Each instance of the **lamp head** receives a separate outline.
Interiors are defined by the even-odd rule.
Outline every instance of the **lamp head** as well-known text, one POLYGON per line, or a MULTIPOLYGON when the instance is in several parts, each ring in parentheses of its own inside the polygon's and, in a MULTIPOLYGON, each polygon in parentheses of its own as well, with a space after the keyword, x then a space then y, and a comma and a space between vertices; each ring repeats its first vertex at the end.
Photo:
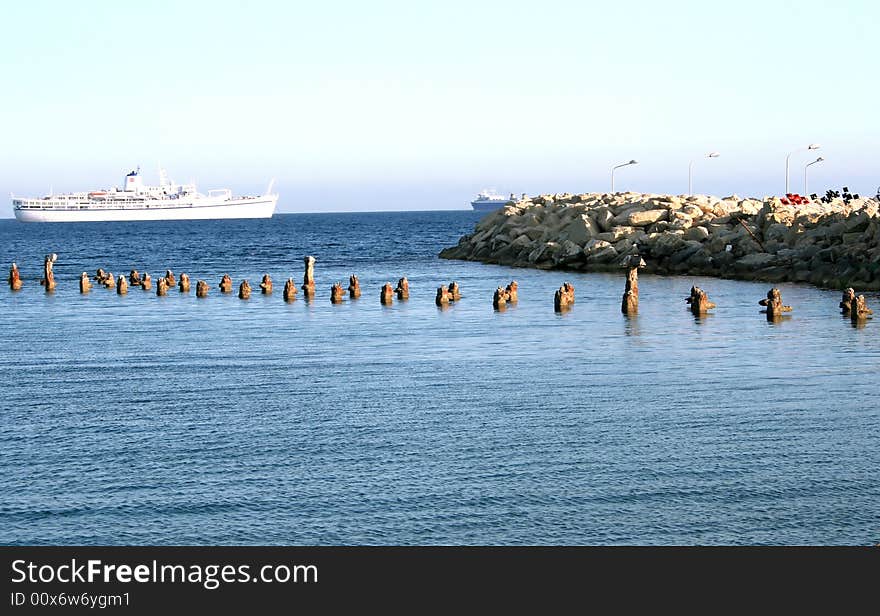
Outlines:
POLYGON ((627 164, 631 165, 638 164, 638 161, 634 160, 630 160, 627 164))
POLYGON ((808 150, 816 150, 820 148, 820 145, 818 144, 813 143, 808 146, 808 150))
POLYGON ((716 158, 720 156, 720 153, 718 152, 711 152, 706 156, 709 158, 716 158))

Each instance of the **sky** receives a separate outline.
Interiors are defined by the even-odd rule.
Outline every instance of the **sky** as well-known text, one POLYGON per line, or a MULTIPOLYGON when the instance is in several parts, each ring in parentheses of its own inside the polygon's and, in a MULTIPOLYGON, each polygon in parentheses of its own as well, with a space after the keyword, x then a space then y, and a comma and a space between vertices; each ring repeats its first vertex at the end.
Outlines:
MULTIPOLYGON (((26 196, 120 186, 124 174, 139 164, 152 183, 161 164, 177 182, 197 181, 201 190, 228 187, 241 194, 260 194, 273 177, 280 196, 278 211, 300 212, 466 208, 477 191, 491 186, 503 194, 606 191, 612 165, 636 158, 640 164, 616 171, 616 189, 679 194, 687 192, 688 164, 693 160, 695 193, 760 196, 785 192, 785 155, 817 142, 821 150, 791 155, 791 189, 803 190, 803 165, 821 155, 826 160, 810 167, 810 192, 842 187, 873 196, 880 184, 880 82, 877 78, 880 3, 799 1, 665 2, 518 1, 227 2, 54 2, 32 0, 5 5, 0 30, 0 191, 26 196)), ((6 198, 0 216, 13 215, 6 198)))

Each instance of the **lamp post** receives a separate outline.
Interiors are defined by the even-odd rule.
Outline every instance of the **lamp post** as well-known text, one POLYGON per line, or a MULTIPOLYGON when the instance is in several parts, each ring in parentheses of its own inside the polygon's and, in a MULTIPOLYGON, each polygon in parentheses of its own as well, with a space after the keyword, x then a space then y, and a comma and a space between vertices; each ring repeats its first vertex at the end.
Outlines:
POLYGON ((614 194, 614 174, 616 169, 627 166, 632 165, 638 164, 638 161, 633 159, 625 163, 620 164, 612 167, 611 172, 611 193, 614 194))
POLYGON ((785 175, 785 194, 789 194, 789 160, 792 154, 798 152, 812 150, 816 150, 820 148, 820 144, 810 144, 807 148, 796 150, 789 153, 786 158, 785 175))
POLYGON ((807 176, 808 168, 813 165, 824 161, 824 157, 818 157, 817 159, 809 163, 804 166, 804 196, 808 195, 808 178, 807 176))
MULTIPOLYGON (((694 162, 692 159, 689 164, 688 187, 688 194, 691 195, 693 194, 692 187, 692 169, 694 162)), ((710 152, 704 157, 709 158, 716 158, 720 156, 720 153, 716 152, 710 152)))

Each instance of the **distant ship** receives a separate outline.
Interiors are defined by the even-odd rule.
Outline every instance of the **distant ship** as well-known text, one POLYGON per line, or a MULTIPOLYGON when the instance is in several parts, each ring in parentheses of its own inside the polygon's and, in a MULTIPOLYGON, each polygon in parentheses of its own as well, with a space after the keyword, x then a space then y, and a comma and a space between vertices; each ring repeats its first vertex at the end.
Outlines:
POLYGON ((199 193, 194 184, 178 185, 169 180, 164 170, 159 170, 160 186, 144 186, 139 168, 125 175, 123 187, 97 191, 51 195, 40 198, 13 198, 12 203, 16 219, 22 222, 83 222, 258 218, 272 218, 279 195, 272 193, 272 182, 263 195, 234 197, 229 189, 209 190, 207 195, 199 193))
POLYGON ((477 196, 475 200, 470 203, 475 211, 489 211, 497 209, 514 201, 514 196, 512 192, 509 198, 497 194, 491 190, 482 190, 477 196))

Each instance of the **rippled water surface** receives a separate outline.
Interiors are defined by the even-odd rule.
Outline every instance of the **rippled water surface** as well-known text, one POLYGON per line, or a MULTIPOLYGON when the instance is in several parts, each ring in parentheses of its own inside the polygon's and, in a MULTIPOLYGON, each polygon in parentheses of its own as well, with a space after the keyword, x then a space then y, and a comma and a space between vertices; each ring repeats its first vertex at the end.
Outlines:
POLYGON ((780 287, 792 317, 770 325, 757 310, 768 285, 710 279, 642 276, 640 316, 626 319, 618 312, 624 275, 547 272, 438 260, 437 252, 471 230, 478 216, 470 212, 279 215, 270 220, 116 224, 32 225, 0 220, 0 263, 19 262, 26 285, 18 294, 0 289, 0 496, 0 544, 868 544, 880 541, 880 410, 876 395, 880 362, 880 320, 857 329, 838 314, 839 293, 794 284, 780 287), (206 300, 172 290, 166 298, 134 288, 125 297, 97 287, 83 297, 77 291, 78 274, 100 267, 122 274, 134 267, 158 277, 168 268, 208 280, 213 290, 206 300), (286 304, 279 291, 288 275, 300 283, 306 254, 317 256, 318 298, 286 304), (385 308, 378 302, 378 287, 405 274, 411 282, 411 300, 385 308), (695 320, 682 301, 695 282, 720 306, 714 315, 695 320), (248 302, 220 294, 216 285, 227 270, 236 282, 247 276, 257 291, 248 302), (328 287, 358 273, 364 297, 331 306, 328 287), (520 283, 520 304, 498 314, 492 310, 492 291, 514 278, 520 283), (553 314, 552 293, 565 279, 574 282, 578 301, 569 313, 553 314), (47 296, 38 283, 43 253, 58 252, 56 293, 47 296), (463 300, 445 311, 433 305, 436 286, 453 280, 462 284, 463 300), (274 277, 276 293, 262 297, 256 285, 264 272, 274 277))

